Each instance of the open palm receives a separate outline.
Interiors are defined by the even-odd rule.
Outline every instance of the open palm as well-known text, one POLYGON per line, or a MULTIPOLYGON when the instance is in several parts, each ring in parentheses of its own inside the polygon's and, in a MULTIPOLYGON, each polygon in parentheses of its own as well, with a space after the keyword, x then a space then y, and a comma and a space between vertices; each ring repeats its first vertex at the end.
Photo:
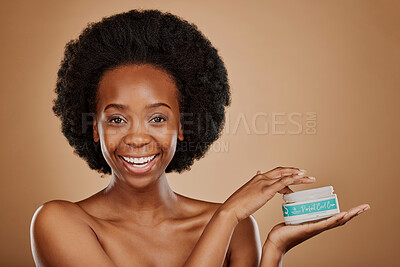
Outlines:
POLYGON ((285 225, 285 223, 280 223, 274 226, 268 235, 267 242, 273 245, 280 251, 284 254, 286 252, 295 246, 316 235, 324 231, 343 225, 350 220, 356 216, 369 208, 369 204, 362 204, 351 209, 346 212, 342 212, 331 217, 323 220, 312 222, 304 223, 296 225, 285 225))

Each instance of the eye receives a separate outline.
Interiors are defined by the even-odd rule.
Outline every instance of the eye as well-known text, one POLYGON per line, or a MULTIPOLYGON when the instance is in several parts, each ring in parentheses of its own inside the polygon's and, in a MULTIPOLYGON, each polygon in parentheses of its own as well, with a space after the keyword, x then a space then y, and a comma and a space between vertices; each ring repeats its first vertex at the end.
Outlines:
POLYGON ((121 124, 123 121, 124 120, 118 117, 114 118, 111 119, 107 121, 110 123, 121 124))
POLYGON ((167 120, 165 119, 167 118, 165 118, 161 116, 157 116, 155 117, 150 121, 158 122, 156 123, 160 123, 167 120))

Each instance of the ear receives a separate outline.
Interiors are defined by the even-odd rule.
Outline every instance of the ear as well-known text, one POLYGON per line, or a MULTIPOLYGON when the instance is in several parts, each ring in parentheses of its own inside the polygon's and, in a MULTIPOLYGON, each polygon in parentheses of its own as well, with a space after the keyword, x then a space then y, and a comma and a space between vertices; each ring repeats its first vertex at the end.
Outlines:
POLYGON ((184 140, 184 136, 182 126, 180 121, 179 123, 178 138, 181 142, 182 141, 184 140))
POLYGON ((97 123, 97 119, 94 115, 93 122, 93 136, 94 142, 97 142, 95 143, 99 142, 100 137, 99 139, 99 137, 97 123))

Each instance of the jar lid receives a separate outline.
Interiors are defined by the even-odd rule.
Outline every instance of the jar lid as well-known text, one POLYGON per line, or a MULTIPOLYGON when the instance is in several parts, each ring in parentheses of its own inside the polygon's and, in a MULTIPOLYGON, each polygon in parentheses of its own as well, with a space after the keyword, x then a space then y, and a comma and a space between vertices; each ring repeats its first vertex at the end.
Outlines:
POLYGON ((329 197, 333 192, 334 191, 332 186, 327 186, 325 187, 317 188, 306 190, 296 192, 282 195, 285 202, 298 202, 312 199, 316 199, 325 197, 329 197))

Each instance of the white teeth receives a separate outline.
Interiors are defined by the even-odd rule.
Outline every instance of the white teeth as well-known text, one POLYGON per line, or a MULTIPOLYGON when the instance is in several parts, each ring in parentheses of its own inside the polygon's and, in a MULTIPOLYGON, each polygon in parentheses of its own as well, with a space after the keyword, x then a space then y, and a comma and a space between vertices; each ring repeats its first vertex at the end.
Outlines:
POLYGON ((123 155, 123 157, 126 161, 130 163, 141 164, 150 162, 156 155, 155 155, 148 157, 136 158, 132 158, 124 157, 123 155))

